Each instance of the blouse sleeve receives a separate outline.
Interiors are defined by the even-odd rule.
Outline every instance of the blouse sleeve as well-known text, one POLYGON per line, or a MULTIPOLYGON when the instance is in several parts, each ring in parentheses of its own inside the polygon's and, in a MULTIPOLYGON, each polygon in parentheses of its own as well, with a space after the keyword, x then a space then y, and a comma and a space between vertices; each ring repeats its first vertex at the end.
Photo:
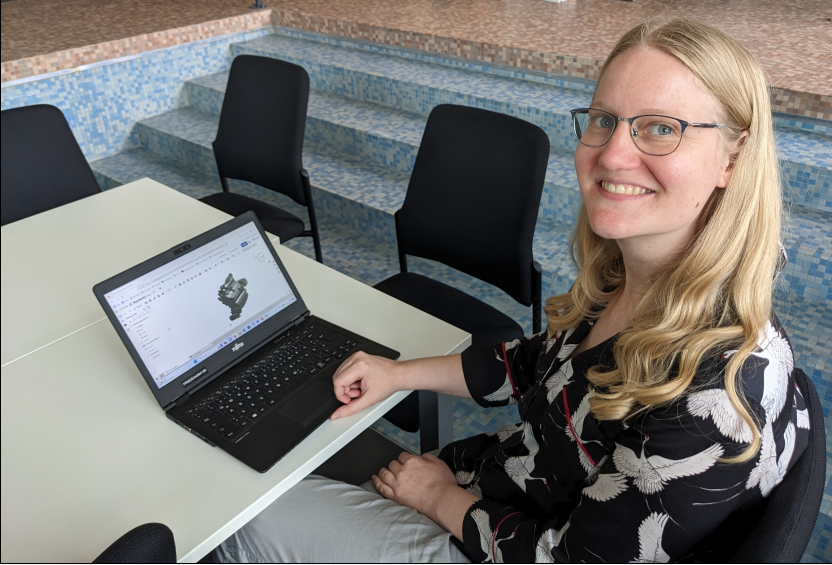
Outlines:
POLYGON ((517 402, 520 396, 534 384, 537 360, 546 340, 546 332, 544 332, 488 347, 465 351, 462 355, 463 372, 468 389, 475 401, 482 406, 502 406, 517 402))

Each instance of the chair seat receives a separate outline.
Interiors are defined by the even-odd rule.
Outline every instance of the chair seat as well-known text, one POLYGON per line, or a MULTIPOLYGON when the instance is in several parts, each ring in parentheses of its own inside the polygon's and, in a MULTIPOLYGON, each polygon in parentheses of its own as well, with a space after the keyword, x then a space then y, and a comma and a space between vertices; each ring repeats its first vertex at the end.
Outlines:
POLYGON ((266 231, 279 237, 282 243, 302 234, 304 230, 304 222, 296 216, 279 208, 247 196, 229 192, 220 192, 201 198, 202 202, 236 217, 250 210, 254 211, 266 231))
POLYGON ((397 274, 375 285, 375 288, 383 292, 472 334, 472 348, 482 347, 523 336, 523 330, 517 322, 502 312, 461 291, 429 278, 415 273, 406 272, 397 274))

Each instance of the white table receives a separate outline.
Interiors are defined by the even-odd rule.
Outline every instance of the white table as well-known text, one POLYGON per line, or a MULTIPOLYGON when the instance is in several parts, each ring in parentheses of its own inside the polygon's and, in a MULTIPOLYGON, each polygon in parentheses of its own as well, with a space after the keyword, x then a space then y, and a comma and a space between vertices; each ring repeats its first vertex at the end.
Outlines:
MULTIPOLYGON (((161 522, 173 529, 179 561, 195 562, 374 422, 407 393, 403 392, 355 416, 324 424, 266 474, 257 473, 220 450, 210 447, 167 419, 91 292, 92 285, 114 274, 226 220, 229 216, 154 182, 143 180, 2 228, 3 252, 3 363, 0 396, 2 403, 2 561, 89 561, 129 529, 146 522, 161 522), (16 304, 46 293, 43 304, 16 304), (100 242, 101 254, 87 247, 106 234, 107 242, 100 242), (30 286, 14 283, 18 275, 30 278, 30 286), (62 266, 49 269, 42 263, 55 259, 62 266), (5 249, 19 250, 10 258, 5 249)), ((280 245, 275 247, 312 313, 400 351, 403 359, 460 352, 470 344, 470 335, 280 245)))
POLYGON ((144 179, 2 227, 2 244, 0 252, 2 287, 2 342, 0 346, 0 362, 2 366, 104 318, 104 313, 91 291, 92 286, 195 235, 227 221, 228 215, 149 179, 144 179))

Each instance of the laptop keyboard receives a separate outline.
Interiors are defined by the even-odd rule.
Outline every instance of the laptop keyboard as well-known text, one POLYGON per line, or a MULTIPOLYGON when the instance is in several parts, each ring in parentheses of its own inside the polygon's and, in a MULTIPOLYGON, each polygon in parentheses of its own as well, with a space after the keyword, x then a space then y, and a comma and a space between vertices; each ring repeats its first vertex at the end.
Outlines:
POLYGON ((313 324, 299 331, 293 329, 286 332, 276 340, 277 348, 261 358, 247 369, 186 412, 232 441, 261 419, 268 411, 281 402, 286 390, 294 390, 296 383, 301 383, 333 364, 338 364, 358 348, 358 343, 336 332, 313 324))

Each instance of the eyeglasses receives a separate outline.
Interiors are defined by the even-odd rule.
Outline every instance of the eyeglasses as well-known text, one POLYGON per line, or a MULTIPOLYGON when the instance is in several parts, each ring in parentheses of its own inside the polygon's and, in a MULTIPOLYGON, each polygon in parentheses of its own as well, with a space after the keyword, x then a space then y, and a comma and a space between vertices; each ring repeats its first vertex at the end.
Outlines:
POLYGON ((661 156, 673 153, 679 146, 685 129, 689 127, 708 128, 722 128, 725 124, 701 123, 692 123, 672 117, 659 115, 644 115, 631 118, 622 118, 605 111, 591 108, 571 109, 575 135, 580 143, 592 147, 599 147, 604 145, 611 139, 618 122, 629 122, 632 139, 637 148, 648 155, 661 156))

